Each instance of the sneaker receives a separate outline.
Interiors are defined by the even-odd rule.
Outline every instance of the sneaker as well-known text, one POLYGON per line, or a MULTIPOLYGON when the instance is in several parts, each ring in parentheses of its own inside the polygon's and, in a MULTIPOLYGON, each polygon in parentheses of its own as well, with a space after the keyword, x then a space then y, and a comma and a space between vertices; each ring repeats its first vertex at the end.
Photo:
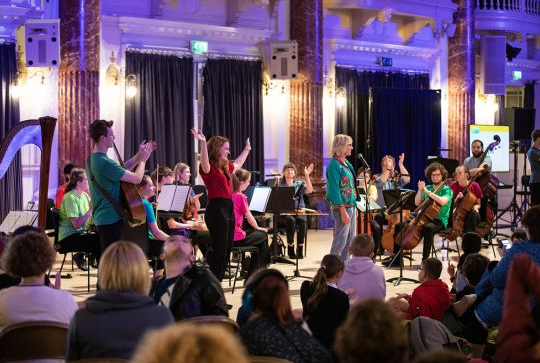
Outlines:
POLYGON ((83 271, 88 271, 88 261, 83 253, 77 253, 73 254, 73 260, 78 268, 83 271))

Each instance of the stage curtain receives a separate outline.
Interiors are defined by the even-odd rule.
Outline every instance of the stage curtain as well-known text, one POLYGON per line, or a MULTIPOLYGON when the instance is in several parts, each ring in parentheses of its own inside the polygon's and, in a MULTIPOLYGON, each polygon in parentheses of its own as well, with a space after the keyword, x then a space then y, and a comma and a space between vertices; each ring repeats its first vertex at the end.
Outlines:
POLYGON ((128 51, 126 55, 126 75, 134 74, 137 78, 138 92, 133 99, 126 98, 125 115, 125 141, 124 156, 126 160, 136 153, 142 140, 148 139, 157 141, 157 148, 147 164, 147 170, 154 170, 157 164, 174 168, 176 163, 183 162, 195 168, 194 147, 194 140, 190 133, 193 123, 194 110, 193 105, 193 59, 189 57, 181 58, 175 55, 152 54, 128 51))
POLYGON ((380 160, 387 154, 397 157, 402 151, 406 154, 405 165, 411 176, 411 182, 407 187, 416 190, 416 184, 420 179, 425 180, 423 173, 429 155, 438 155, 438 148, 441 144, 441 95, 439 90, 382 89, 371 89, 370 94, 370 121, 373 126, 373 135, 372 156, 373 160, 380 160))
MULTIPOLYGON (((20 121, 19 106, 18 98, 13 97, 11 91, 11 87, 15 82, 17 70, 17 64, 15 44, 0 44, 0 75, 1 79, 0 96, 0 140, 4 141, 6 136, 12 127, 20 121)), ((22 171, 20 153, 17 153, 5 175, 0 180, 0 222, 3 220, 10 210, 22 210, 22 171)))
POLYGON ((260 175, 253 175, 252 178, 261 181, 264 174, 263 113, 262 104, 262 86, 261 81, 262 63, 258 61, 253 61, 229 59, 208 59, 203 70, 203 89, 204 105, 203 128, 204 133, 208 140, 211 136, 220 135, 230 139, 230 157, 234 159, 241 153, 244 148, 247 137, 249 136, 252 148, 243 168, 252 171, 258 171, 260 175))
POLYGON ((372 126, 369 122, 369 88, 425 89, 423 90, 429 90, 429 74, 372 71, 360 70, 336 66, 336 87, 341 87, 345 88, 346 94, 346 103, 344 107, 336 109, 336 134, 340 133, 350 135, 353 139, 353 156, 349 159, 356 169, 361 165, 356 157, 356 153, 362 153, 370 165, 376 172, 380 171, 380 160, 371 160, 372 153, 371 148, 373 147, 372 126))

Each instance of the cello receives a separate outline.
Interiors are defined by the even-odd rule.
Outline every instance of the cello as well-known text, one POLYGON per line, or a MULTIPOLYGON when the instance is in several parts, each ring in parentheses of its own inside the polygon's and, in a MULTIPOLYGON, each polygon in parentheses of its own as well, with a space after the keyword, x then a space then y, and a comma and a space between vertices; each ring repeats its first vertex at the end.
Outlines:
MULTIPOLYGON (((420 243, 423 237, 422 235, 422 231, 426 224, 435 219, 440 211, 441 205, 431 198, 427 198, 423 201, 422 201, 415 211, 415 217, 411 222, 407 224, 405 228, 398 233, 396 237, 396 243, 400 244, 402 242, 402 246, 403 250, 412 250, 420 243)), ((432 192, 436 193, 440 188, 444 186, 444 182, 432 192)))

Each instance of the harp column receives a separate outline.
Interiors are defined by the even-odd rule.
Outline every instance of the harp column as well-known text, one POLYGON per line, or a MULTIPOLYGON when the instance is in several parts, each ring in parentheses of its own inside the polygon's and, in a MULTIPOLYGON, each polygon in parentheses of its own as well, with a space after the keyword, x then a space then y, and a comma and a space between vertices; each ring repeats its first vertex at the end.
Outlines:
POLYGON ((59 70, 58 130, 59 158, 58 166, 59 180, 63 180, 63 166, 67 163, 73 161, 82 165, 91 148, 91 141, 88 135, 87 127, 91 122, 99 117, 99 86, 100 24, 99 20, 100 6, 100 0, 83 0, 79 1, 60 1, 59 6, 61 50, 61 62, 59 70))

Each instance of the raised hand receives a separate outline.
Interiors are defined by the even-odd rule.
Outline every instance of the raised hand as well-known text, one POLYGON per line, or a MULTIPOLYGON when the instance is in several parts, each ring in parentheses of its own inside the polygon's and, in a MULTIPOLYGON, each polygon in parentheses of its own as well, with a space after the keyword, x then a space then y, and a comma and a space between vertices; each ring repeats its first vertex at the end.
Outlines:
POLYGON ((144 146, 140 149, 139 153, 140 159, 141 161, 146 162, 149 158, 151 154, 155 148, 155 143, 151 142, 145 142, 144 146))
POLYGON ((197 130, 196 131, 193 127, 191 130, 191 132, 195 139, 200 141, 202 142, 206 142, 206 138, 201 129, 197 130))
POLYGON ((403 165, 405 157, 405 154, 403 153, 401 153, 399 157, 398 163, 400 164, 398 165, 403 165))
POLYGON ((244 150, 250 151, 251 150, 251 146, 249 138, 249 136, 246 140, 246 144, 244 150))
POLYGON ((312 172, 314 168, 314 164, 312 163, 311 163, 306 167, 304 169, 304 174, 305 176, 309 176, 312 172))

